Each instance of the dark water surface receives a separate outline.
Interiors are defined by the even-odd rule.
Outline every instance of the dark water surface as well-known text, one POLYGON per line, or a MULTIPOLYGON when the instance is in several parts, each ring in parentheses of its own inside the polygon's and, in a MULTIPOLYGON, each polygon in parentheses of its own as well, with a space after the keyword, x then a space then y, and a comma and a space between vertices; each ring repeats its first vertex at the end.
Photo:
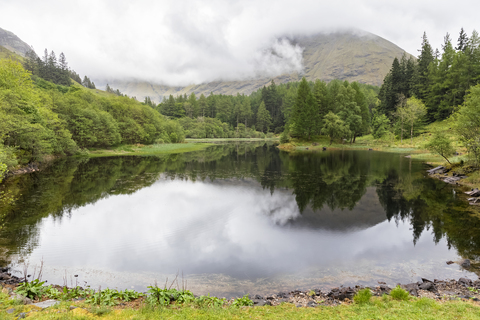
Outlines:
POLYGON ((219 144, 202 152, 154 157, 124 157, 60 160, 40 172, 9 179, 3 189, 16 199, 14 204, 0 208, 5 225, 0 236, 3 262, 11 264, 20 276, 27 262, 30 275, 43 259, 43 278, 51 283, 88 284, 92 286, 144 289, 156 280, 163 285, 167 277, 172 280, 177 272, 187 280, 187 287, 197 294, 238 295, 246 293, 271 293, 294 289, 324 288, 341 285, 374 285, 383 280, 391 285, 415 281, 421 277, 438 279, 466 277, 478 279, 474 272, 463 270, 458 264, 446 265, 447 260, 477 259, 480 251, 480 221, 469 207, 460 191, 445 183, 425 177, 425 164, 394 153, 342 150, 290 155, 279 151, 271 144, 219 144))

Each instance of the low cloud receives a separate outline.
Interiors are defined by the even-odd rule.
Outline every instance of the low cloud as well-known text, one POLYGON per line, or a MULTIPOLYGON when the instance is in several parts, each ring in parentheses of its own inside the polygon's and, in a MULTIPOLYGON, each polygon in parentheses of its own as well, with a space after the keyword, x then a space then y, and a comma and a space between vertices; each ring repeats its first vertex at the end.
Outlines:
POLYGON ((451 2, 427 0, 421 2, 410 0, 394 3, 377 0, 342 0, 327 3, 311 0, 292 1, 243 0, 165 1, 139 0, 134 2, 123 0, 94 0, 71 1, 49 0, 40 1, 0 0, 0 27, 13 32, 41 53, 45 47, 58 53, 64 52, 72 68, 82 75, 87 75, 94 80, 139 79, 167 85, 184 85, 220 80, 244 79, 263 75, 270 76, 302 69, 301 57, 302 49, 286 40, 296 35, 306 35, 324 31, 333 31, 339 28, 358 28, 381 36, 417 56, 422 34, 425 30, 433 46, 440 48, 445 32, 450 32, 455 42, 461 26, 470 34, 477 25, 476 13, 480 5, 473 1, 458 1, 455 7, 469 8, 460 14, 452 14, 451 2))

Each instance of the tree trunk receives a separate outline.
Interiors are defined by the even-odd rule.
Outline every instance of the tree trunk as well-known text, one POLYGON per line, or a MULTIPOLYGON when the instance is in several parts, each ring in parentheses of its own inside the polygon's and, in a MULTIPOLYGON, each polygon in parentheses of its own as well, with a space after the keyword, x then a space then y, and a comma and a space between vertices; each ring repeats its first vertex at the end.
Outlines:
POLYGON ((411 130, 411 142, 413 145, 413 123, 412 121, 411 130))

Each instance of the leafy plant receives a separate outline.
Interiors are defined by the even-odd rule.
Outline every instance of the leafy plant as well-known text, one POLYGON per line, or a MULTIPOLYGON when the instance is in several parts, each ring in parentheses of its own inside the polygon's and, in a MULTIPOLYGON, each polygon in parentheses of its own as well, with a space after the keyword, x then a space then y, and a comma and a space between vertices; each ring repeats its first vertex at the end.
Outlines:
POLYGON ((176 289, 165 289, 167 288, 161 289, 157 285, 153 286, 149 286, 148 294, 147 298, 147 302, 152 305, 160 305, 164 306, 169 304, 172 302, 177 302, 181 304, 189 303, 195 300, 193 293, 188 290, 182 290, 180 291, 176 289))
POLYGON ((469 291, 473 292, 474 293, 480 293, 480 290, 476 288, 472 287, 468 287, 469 291))
POLYGON ((132 300, 137 299, 142 296, 143 296, 143 293, 137 292, 133 290, 126 289, 126 290, 117 292, 119 293, 119 298, 123 300, 124 301, 128 302, 132 300))
POLYGON ((409 298, 409 293, 403 289, 399 286, 395 287, 397 288, 392 289, 391 293, 390 291, 390 296, 394 299, 399 300, 403 300, 407 301, 409 298))
POLYGON ((226 302, 226 298, 218 298, 214 296, 210 296, 210 294, 206 295, 208 296, 202 296, 198 297, 195 301, 198 306, 201 307, 220 307, 224 306, 226 302))
POLYGON ((240 298, 236 298, 233 302, 231 306, 234 307, 249 306, 253 306, 253 301, 250 299, 248 294, 240 298))
POLYGON ((369 288, 367 288, 360 290, 353 298, 354 302, 360 304, 364 304, 369 302, 372 296, 372 294, 369 288))
POLYGON ((28 297, 26 298, 34 299, 43 295, 44 288, 43 285, 46 282, 40 282, 39 278, 34 280, 30 282, 25 281, 18 286, 15 291, 19 294, 28 297))

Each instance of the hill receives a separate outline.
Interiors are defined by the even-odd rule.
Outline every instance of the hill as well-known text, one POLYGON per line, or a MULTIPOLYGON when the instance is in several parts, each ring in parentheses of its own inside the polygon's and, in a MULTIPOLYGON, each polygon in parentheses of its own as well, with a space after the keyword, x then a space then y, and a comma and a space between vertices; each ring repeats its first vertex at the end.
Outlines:
MULTIPOLYGON (((352 81, 379 86, 390 69, 394 57, 401 58, 405 51, 391 42, 373 34, 361 31, 346 31, 334 33, 320 33, 310 36, 301 36, 290 38, 290 42, 303 48, 303 69, 301 73, 286 74, 273 78, 276 83, 285 83, 291 81, 299 81, 303 76, 312 81, 318 79, 326 81, 337 79, 352 81)), ((248 94, 270 83, 272 78, 257 78, 243 81, 219 81, 183 87, 172 87, 140 81, 124 81, 120 80, 111 82, 111 86, 130 96, 135 96, 141 101, 146 95, 156 102, 160 102, 164 96, 172 95, 189 94, 193 92, 197 95, 214 93, 231 95, 238 93, 248 94)))
POLYGON ((25 57, 26 52, 31 49, 31 47, 14 34, 11 32, 0 28, 0 46, 1 46, 16 54, 21 55, 19 56, 25 57))

